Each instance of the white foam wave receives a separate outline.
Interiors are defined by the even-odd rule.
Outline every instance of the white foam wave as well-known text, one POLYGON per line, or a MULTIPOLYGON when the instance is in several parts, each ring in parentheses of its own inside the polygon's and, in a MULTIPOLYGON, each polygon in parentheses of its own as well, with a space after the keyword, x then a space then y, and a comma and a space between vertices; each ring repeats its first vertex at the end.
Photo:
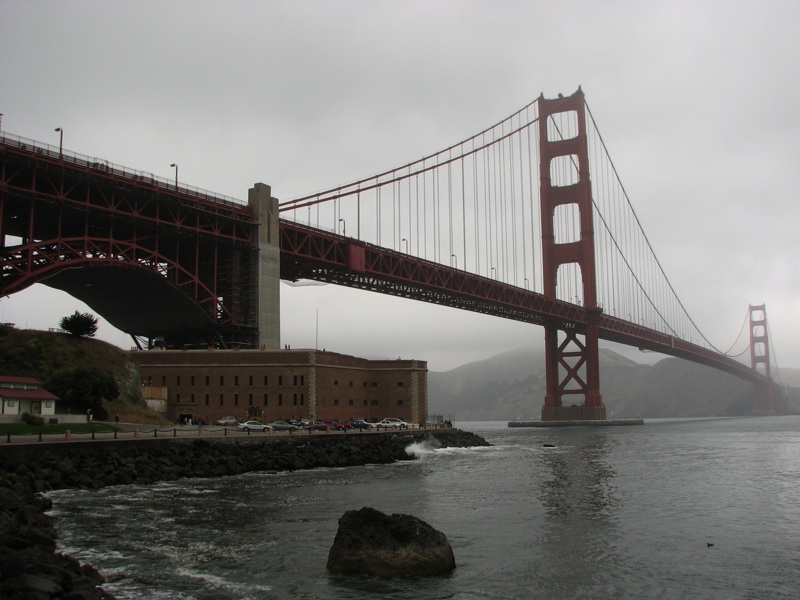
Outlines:
POLYGON ((433 454, 437 449, 441 448, 441 444, 436 439, 427 439, 410 444, 405 450, 408 455, 411 456, 421 457, 421 456, 433 454))
POLYGON ((176 570, 176 575, 203 582, 204 587, 213 589, 226 590, 235 594, 243 600, 253 598, 253 599, 263 597, 264 593, 272 591, 272 587, 265 584, 245 584, 234 582, 229 579, 187 567, 183 567, 176 570))

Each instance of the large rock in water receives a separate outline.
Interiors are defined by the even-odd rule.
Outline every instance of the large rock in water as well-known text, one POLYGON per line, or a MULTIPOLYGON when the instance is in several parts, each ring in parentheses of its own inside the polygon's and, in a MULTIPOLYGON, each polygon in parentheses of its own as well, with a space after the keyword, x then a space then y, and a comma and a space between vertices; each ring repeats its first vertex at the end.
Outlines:
POLYGON ((445 535, 414 516, 399 514, 387 515, 373 508, 365 507, 359 510, 346 511, 340 519, 338 531, 328 557, 327 568, 331 573, 346 574, 363 574, 387 576, 396 575, 435 575, 450 573, 456 566, 453 551, 445 535))

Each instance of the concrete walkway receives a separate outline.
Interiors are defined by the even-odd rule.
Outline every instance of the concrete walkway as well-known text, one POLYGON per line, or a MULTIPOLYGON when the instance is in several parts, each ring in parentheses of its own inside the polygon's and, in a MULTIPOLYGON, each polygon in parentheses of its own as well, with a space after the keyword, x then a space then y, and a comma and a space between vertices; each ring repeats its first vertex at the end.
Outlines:
MULTIPOLYGON (((116 424, 118 431, 46 434, 29 434, 21 435, 7 434, 0 436, 0 447, 10 444, 33 444, 127 440, 170 439, 214 439, 227 438, 240 440, 305 436, 334 435, 360 435, 365 432, 351 430, 347 432, 303 431, 299 430, 293 433, 287 431, 257 432, 243 432, 235 427, 184 425, 169 427, 157 426, 149 424, 125 423, 116 424)), ((114 427, 114 423, 105 422, 104 424, 114 427)))

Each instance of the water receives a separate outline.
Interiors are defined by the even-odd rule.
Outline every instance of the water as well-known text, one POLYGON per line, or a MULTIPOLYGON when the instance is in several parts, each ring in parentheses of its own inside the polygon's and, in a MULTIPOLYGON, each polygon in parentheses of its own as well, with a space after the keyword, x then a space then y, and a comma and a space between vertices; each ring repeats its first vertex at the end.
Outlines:
POLYGON ((111 581, 104 587, 119 598, 220 599, 321 598, 344 599, 373 597, 418 599, 540 598, 545 599, 610 598, 795 599, 800 589, 800 417, 649 421, 643 426, 607 428, 509 429, 502 423, 458 423, 460 427, 483 435, 494 447, 469 449, 419 450, 419 460, 400 464, 186 480, 149 486, 122 486, 93 491, 61 490, 53 494, 62 550, 98 568, 111 581), (324 567, 342 512, 364 506, 415 515, 448 535, 458 566, 451 576, 425 579, 330 576, 324 567))

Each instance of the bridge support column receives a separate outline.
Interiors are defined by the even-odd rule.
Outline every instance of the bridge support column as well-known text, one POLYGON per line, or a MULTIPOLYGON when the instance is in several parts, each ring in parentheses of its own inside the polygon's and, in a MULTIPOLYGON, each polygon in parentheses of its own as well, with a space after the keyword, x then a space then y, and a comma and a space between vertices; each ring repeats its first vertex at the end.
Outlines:
POLYGON ((546 364, 546 393, 544 405, 541 412, 541 421, 582 421, 607 420, 606 409, 602 401, 599 384, 599 359, 596 332, 596 317, 594 326, 589 328, 582 342, 574 331, 566 331, 560 342, 559 327, 552 325, 545 326, 546 364), (583 396, 583 404, 563 405, 562 398, 566 395, 576 395, 583 396))
MULTIPOLYGON (((542 421, 606 420, 606 412, 600 392, 598 338, 598 322, 602 311, 597 305, 592 195, 589 166, 584 97, 580 89, 572 95, 555 99, 539 98, 540 196, 544 295, 558 301, 558 275, 560 267, 567 265, 580 270, 583 304, 587 314, 586 322, 553 322, 545 325, 547 393, 541 415, 542 421), (557 239, 556 233, 571 229, 570 224, 557 223, 559 207, 562 214, 578 214, 579 229, 571 239, 557 239), (563 406, 562 397, 569 394, 583 395, 583 405, 563 406), (583 342, 578 336, 583 332, 583 342)), ((564 301, 580 303, 579 299, 570 298, 564 301)))
POLYGON ((767 379, 766 383, 754 384, 753 397, 753 415, 769 415, 774 414, 771 379, 769 345, 766 310, 764 305, 749 305, 751 367, 756 371, 762 373, 767 379))
POLYGON ((541 420, 560 420, 558 415, 561 411, 561 396, 558 389, 559 377, 559 367, 558 328, 552 325, 545 325, 545 365, 546 393, 544 403, 541 414, 541 420))
POLYGON ((280 347, 280 251, 278 199, 271 197, 271 187, 262 183, 257 183, 249 190, 248 199, 249 204, 258 224, 258 254, 256 283, 257 287, 258 341, 259 348, 277 351, 280 347))

